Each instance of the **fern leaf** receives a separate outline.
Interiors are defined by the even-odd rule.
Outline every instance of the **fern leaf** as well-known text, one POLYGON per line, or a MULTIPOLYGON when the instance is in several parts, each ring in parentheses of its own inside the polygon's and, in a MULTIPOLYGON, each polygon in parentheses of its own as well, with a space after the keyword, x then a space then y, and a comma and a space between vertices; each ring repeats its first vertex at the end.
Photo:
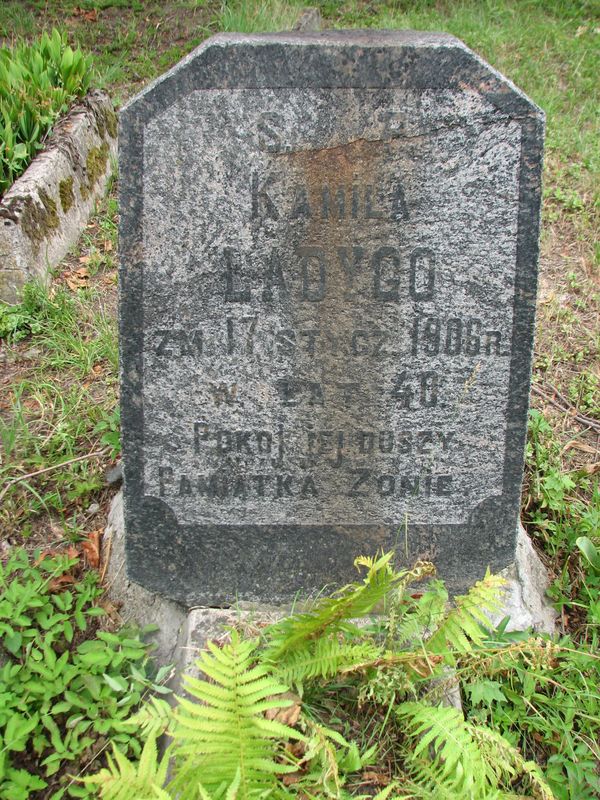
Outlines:
POLYGON ((356 665, 368 661, 373 661, 382 655, 382 648, 373 643, 348 643, 336 637, 331 638, 321 637, 299 649, 287 653, 276 666, 277 673, 287 682, 297 684, 310 679, 334 677, 339 671, 350 669, 356 665))
POLYGON ((506 581, 500 576, 490 574, 488 570, 484 579, 476 583, 466 595, 455 597, 455 605, 438 626, 426 643, 427 652, 445 654, 449 651, 456 651, 460 653, 471 652, 473 644, 481 646, 486 636, 485 627, 489 628, 490 622, 486 612, 496 612, 500 606, 500 592, 506 581))
POLYGON ((158 737, 167 730, 171 719, 172 709, 168 702, 157 697, 151 696, 148 702, 143 705, 134 715, 127 720, 127 724, 132 726, 141 732, 142 737, 145 738, 152 736, 158 737))
POLYGON ((185 676, 184 684, 190 699, 178 697, 178 706, 174 714, 173 751, 179 767, 169 789, 182 800, 196 798, 198 784, 208 796, 221 796, 235 781, 239 771, 240 781, 236 796, 243 800, 258 793, 276 789, 276 775, 293 771, 295 767, 277 760, 279 743, 295 739, 306 739, 301 733, 279 722, 265 718, 264 710, 289 706, 292 701, 280 696, 289 689, 271 675, 265 665, 254 666, 256 642, 242 641, 234 631, 230 643, 221 649, 212 644, 209 652, 202 653, 196 664, 200 672, 212 677, 214 682, 185 676))
POLYGON ((393 619, 391 613, 386 639, 387 648, 391 650, 407 647, 413 649, 418 642, 422 642, 427 636, 428 632, 436 629, 444 615, 448 597, 447 591, 440 581, 434 580, 429 583, 428 589, 415 601, 411 599, 410 606, 405 599, 400 606, 395 605, 393 609, 393 619))
POLYGON ((216 798, 223 798, 223 800, 236 800, 240 786, 241 780, 241 775, 239 767, 234 778, 228 787, 222 785, 216 793, 211 795, 202 784, 198 784, 198 792, 201 800, 216 800, 216 798))
POLYGON ((488 800, 515 797, 509 790, 516 777, 523 776, 530 786, 536 800, 556 800, 536 763, 525 761, 519 752, 502 735, 490 728, 465 722, 460 712, 451 707, 435 707, 416 702, 402 704, 396 711, 397 716, 407 724, 408 746, 405 751, 410 772, 423 793, 415 796, 442 798, 457 796, 468 797, 472 800, 488 800))
POLYGON ((226 793, 225 800, 235 800, 237 796, 239 789, 241 781, 241 775, 239 769, 238 769, 234 778, 226 793))
POLYGON ((533 796, 539 800, 555 800, 553 793, 544 779, 539 766, 533 762, 525 760, 519 751, 498 732, 490 728, 479 725, 470 724, 469 728, 473 737, 480 747, 489 768, 493 772, 495 777, 508 788, 515 777, 519 775, 524 776, 533 792, 533 796))
POLYGON ((407 575, 407 571, 394 572, 390 565, 391 552, 374 559, 363 557, 356 559, 355 564, 367 567, 368 571, 362 583, 354 583, 340 589, 334 596, 321 599, 312 610, 291 616, 268 627, 264 631, 267 641, 267 647, 263 659, 277 664, 287 653, 300 650, 309 642, 318 638, 326 632, 330 635, 336 632, 346 632, 355 635, 360 634, 360 629, 348 621, 367 615, 393 590, 402 584, 407 575))
POLYGON ((547 783, 543 777, 540 768, 535 762, 523 760, 520 764, 521 771, 527 778, 530 785, 534 792, 533 796, 539 800, 556 800, 555 796, 547 783))
POLYGON ((425 765, 426 770, 430 769, 440 783, 447 788, 462 792, 465 797, 481 797, 489 786, 483 757, 460 712, 456 708, 441 706, 435 707, 416 702, 407 702, 400 705, 396 710, 397 717, 406 723, 409 742, 410 761, 418 774, 420 762, 425 765))
POLYGON ((169 796, 162 788, 165 782, 168 764, 168 755, 163 756, 160 763, 157 759, 156 737, 150 736, 144 746, 139 763, 137 765, 132 762, 113 744, 113 758, 107 757, 107 767, 96 774, 82 779, 85 784, 98 787, 102 800, 130 800, 134 797, 138 800, 170 800, 169 796))

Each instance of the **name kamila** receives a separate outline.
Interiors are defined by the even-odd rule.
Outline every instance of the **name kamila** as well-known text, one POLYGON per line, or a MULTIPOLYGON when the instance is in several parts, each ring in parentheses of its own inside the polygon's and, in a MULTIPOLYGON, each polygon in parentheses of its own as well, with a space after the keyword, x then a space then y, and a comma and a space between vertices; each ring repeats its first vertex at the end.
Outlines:
MULTIPOLYGON (((159 470, 159 496, 164 497, 203 497, 209 500, 243 499, 278 499, 287 498, 310 499, 333 494, 329 484, 326 489, 320 485, 318 476, 311 473, 298 474, 280 473, 262 473, 239 476, 220 473, 192 474, 175 474, 172 468, 163 466, 159 470)), ((349 497, 413 497, 448 496, 453 493, 452 476, 447 474, 400 475, 381 473, 367 469, 348 470, 345 480, 336 485, 336 494, 340 492, 349 497)))

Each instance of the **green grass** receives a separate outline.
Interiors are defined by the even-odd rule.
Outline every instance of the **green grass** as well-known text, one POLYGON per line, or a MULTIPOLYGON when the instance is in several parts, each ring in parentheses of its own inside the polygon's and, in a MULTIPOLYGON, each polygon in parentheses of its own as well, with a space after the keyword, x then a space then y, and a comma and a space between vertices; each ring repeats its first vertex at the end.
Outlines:
POLYGON ((216 28, 223 31, 252 33, 289 30, 293 28, 298 18, 302 6, 298 3, 281 2, 280 0, 249 3, 242 0, 234 0, 233 2, 225 3, 215 21, 216 28))
POLYGON ((0 5, 0 35, 8 44, 23 39, 30 41, 40 31, 54 26, 66 31, 71 42, 94 54, 95 77, 94 84, 107 89, 116 100, 121 102, 146 83, 161 74, 197 45, 207 34, 208 26, 219 8, 219 3, 202 0, 179 0, 173 3, 165 3, 159 0, 31 0, 5 0, 0 5))
POLYGON ((76 257, 75 278, 85 284, 80 288, 70 289, 68 283, 59 283, 49 288, 36 283, 27 286, 21 303, 15 306, 0 304, 0 337, 11 343, 18 370, 7 395, 4 411, 0 408, 0 490, 3 494, 0 510, 0 530, 7 536, 33 537, 37 543, 48 526, 61 529, 67 538, 75 537, 86 528, 86 508, 104 491, 103 470, 119 450, 114 438, 118 355, 115 314, 106 307, 106 290, 101 282, 108 277, 114 288, 114 282, 107 271, 113 270, 116 233, 114 218, 114 200, 108 200, 105 213, 99 215, 94 221, 95 239, 85 235, 82 244, 88 255, 76 257), (52 467, 47 473, 31 474, 52 467))
POLYGON ((600 490, 597 479, 585 469, 564 469, 562 461, 561 446, 548 422, 538 410, 531 413, 530 435, 526 454, 529 473, 527 496, 528 501, 523 516, 525 524, 530 528, 551 558, 558 574, 551 588, 551 595, 558 610, 564 615, 571 615, 570 628, 578 628, 582 639, 590 641, 600 624, 600 573, 582 557, 577 544, 578 537, 591 537, 594 542, 600 535, 600 490))

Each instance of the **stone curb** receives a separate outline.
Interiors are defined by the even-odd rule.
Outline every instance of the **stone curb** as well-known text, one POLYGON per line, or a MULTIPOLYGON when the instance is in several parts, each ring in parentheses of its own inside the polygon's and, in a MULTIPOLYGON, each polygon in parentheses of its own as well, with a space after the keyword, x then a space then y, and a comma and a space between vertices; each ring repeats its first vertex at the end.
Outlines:
POLYGON ((0 202, 0 300, 17 303, 23 284, 34 277, 46 281, 50 270, 57 265, 77 240, 93 209, 97 199, 103 195, 111 172, 111 160, 117 156, 117 116, 109 96, 102 92, 92 91, 56 124, 45 149, 39 153, 24 173, 6 193, 0 202))

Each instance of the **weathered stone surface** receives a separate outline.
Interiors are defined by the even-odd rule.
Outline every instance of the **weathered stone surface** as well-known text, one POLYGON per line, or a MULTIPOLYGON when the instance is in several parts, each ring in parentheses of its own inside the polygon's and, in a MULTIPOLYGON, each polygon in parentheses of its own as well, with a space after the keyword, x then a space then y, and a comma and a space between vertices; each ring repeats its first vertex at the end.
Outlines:
POLYGON ((186 605, 217 605, 242 600, 279 602, 354 578, 354 556, 393 546, 410 561, 417 557, 433 560, 453 590, 465 589, 490 566, 495 572, 514 562, 529 385, 535 300, 543 115, 522 93, 452 36, 378 31, 214 37, 133 100, 120 115, 122 412, 129 577, 186 605))
POLYGON ((105 476, 105 480, 108 485, 118 486, 122 483, 123 477, 123 466, 120 460, 115 466, 106 471, 105 476))
POLYGON ((291 611, 290 607, 278 608, 241 602, 234 608, 197 608, 187 609, 175 602, 150 591, 128 579, 125 566, 125 529, 123 513, 123 494, 120 490, 113 499, 102 541, 103 573, 107 596, 116 605, 122 622, 142 627, 154 624, 158 628, 149 638, 153 646, 152 656, 160 666, 172 664, 174 668, 171 685, 175 692, 181 691, 181 677, 184 672, 195 674, 194 663, 208 640, 224 641, 227 637, 229 628, 235 626, 253 634, 256 625, 264 625, 275 621, 291 611))
POLYGON ((25 172, 4 195, 0 202, 0 299, 9 302, 17 302, 22 284, 34 278, 47 279, 50 270, 57 265, 78 238, 98 198, 102 196, 112 169, 111 160, 117 156, 117 118, 110 98, 102 92, 93 92, 56 125, 46 148, 40 152, 25 172))
POLYGON ((537 632, 554 633, 556 629, 556 613, 546 593, 550 582, 547 572, 522 525, 518 527, 515 561, 501 573, 507 582, 504 593, 502 610, 491 619, 496 626, 506 616, 511 618, 506 630, 525 630, 531 628, 537 632))

